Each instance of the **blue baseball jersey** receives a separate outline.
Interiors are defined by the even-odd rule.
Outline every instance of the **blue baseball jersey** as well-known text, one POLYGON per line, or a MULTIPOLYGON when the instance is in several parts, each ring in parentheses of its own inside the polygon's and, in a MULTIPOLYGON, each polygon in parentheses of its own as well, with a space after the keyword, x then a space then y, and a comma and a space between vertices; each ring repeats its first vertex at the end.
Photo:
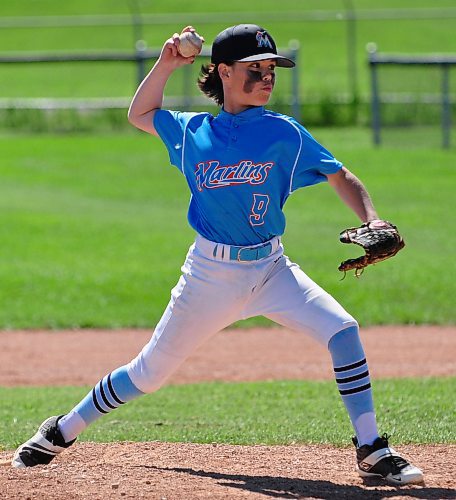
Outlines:
POLYGON ((262 107, 254 107, 234 115, 223 110, 215 117, 209 113, 195 113, 159 110, 154 115, 154 127, 167 148, 171 161, 184 175, 191 191, 188 219, 191 226, 206 239, 219 243, 245 246, 258 244, 283 234, 285 227, 285 217, 282 209, 289 195, 298 188, 312 185, 327 180, 326 175, 337 172, 343 165, 316 141, 304 127, 291 117, 266 110, 262 107))

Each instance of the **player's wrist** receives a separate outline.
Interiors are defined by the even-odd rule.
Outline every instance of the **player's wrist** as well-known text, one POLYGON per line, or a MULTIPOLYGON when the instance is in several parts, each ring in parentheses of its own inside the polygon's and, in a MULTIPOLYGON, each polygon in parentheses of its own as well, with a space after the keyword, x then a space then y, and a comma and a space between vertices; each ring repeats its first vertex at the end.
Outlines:
POLYGON ((168 75, 172 73, 177 66, 176 65, 176 57, 162 54, 158 59, 155 65, 154 66, 154 70, 168 75))
POLYGON ((366 211, 366 213, 365 220, 362 222, 370 223, 368 222, 378 221, 382 220, 375 211, 366 211))

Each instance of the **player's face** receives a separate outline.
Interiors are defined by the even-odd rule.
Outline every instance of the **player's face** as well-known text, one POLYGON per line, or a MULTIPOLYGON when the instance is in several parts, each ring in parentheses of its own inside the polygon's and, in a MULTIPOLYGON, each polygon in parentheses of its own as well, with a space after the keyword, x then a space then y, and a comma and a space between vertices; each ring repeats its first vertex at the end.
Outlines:
POLYGON ((266 104, 269 100, 275 84, 275 72, 276 62, 273 60, 263 60, 265 61, 245 62, 238 62, 229 67, 229 76, 225 81, 225 106, 230 103, 241 107, 262 106, 266 104))

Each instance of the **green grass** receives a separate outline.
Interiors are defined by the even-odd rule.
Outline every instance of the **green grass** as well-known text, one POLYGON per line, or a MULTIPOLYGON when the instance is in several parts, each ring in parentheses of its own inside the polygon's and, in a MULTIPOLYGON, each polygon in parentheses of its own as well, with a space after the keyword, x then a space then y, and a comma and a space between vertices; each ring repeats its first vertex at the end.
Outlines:
MULTIPOLYGON (((246 444, 328 443, 340 446, 349 445, 352 431, 348 418, 333 382, 286 381, 243 383, 208 383, 166 387, 157 392, 134 401, 96 422, 81 436, 81 440, 108 442, 122 440, 246 444)), ((455 429, 456 425, 453 403, 455 396, 455 378, 379 380, 373 384, 380 432, 387 431, 395 444, 416 443, 456 443, 455 429)), ((12 388, 0 388, 0 449, 12 449, 32 435, 43 419, 50 415, 69 410, 90 389, 71 387, 37 388, 16 387, 12 388)))
MULTIPOLYGON (((271 30, 280 47, 286 47, 290 39, 297 39, 301 44, 300 58, 301 94, 305 96, 323 96, 348 91, 346 23, 342 21, 312 22, 299 20, 293 21, 280 20, 280 13, 326 10, 344 11, 344 4, 341 0, 309 1, 282 0, 279 13, 276 0, 253 0, 247 7, 243 0, 207 4, 207 0, 200 0, 190 5, 185 1, 171 2, 158 0, 153 2, 139 2, 140 10, 145 14, 160 14, 183 15, 186 21, 172 21, 168 24, 144 25, 143 36, 149 46, 159 48, 165 39, 181 27, 182 23, 194 24, 209 42, 228 24, 251 22, 263 24, 271 30), (201 12, 211 14, 231 12, 229 23, 222 14, 219 20, 207 22, 201 19, 201 12)), ((0 86, 3 90, 2 95, 12 97, 61 96, 74 97, 79 96, 132 95, 136 85, 136 75, 133 67, 125 64, 81 64, 71 65, 17 65, 3 66, 0 75, 0 86)), ((456 17, 443 19, 426 19, 358 20, 356 52, 360 94, 367 95, 369 91, 369 78, 366 53, 366 43, 375 42, 381 51, 409 53, 456 51, 456 38, 452 35, 456 29, 456 17)), ((7 28, 0 30, 0 45, 2 52, 15 51, 49 51, 132 50, 134 43, 132 26, 102 26, 72 27, 60 26, 44 28, 7 28)), ((37 2, 21 0, 2 5, 2 16, 88 15, 93 14, 129 14, 129 2, 111 2, 107 0, 72 2, 59 2, 52 0, 37 2)), ((374 3, 368 0, 353 2, 357 9, 411 8, 410 1, 380 0, 374 3)), ((178 76, 173 78, 168 89, 171 94, 180 93, 182 84, 178 76)), ((433 8, 455 7, 452 0, 440 0, 431 3, 433 8)), ((278 84, 283 80, 283 91, 287 92, 289 73, 282 71, 278 84)), ((413 8, 431 7, 428 0, 413 3, 413 8)))
MULTIPOLYGON (((194 0, 191 5, 185 0, 175 0, 172 5, 164 0, 140 0, 136 2, 101 0, 80 0, 76 3, 69 2, 59 3, 54 0, 41 0, 37 2, 31 2, 27 0, 17 0, 2 6, 2 16, 9 16, 72 15, 111 14, 128 14, 130 5, 137 4, 143 13, 179 12, 190 14, 212 11, 213 12, 240 12, 244 11, 262 13, 256 8, 255 0, 251 2, 248 9, 244 0, 235 0, 225 3, 214 3, 208 6, 207 0, 194 0)), ((307 0, 298 4, 293 0, 282 0, 280 7, 286 11, 309 10, 342 10, 344 5, 341 0, 326 0, 322 2, 318 0, 307 0)), ((381 0, 374 3, 370 0, 354 0, 353 4, 357 9, 406 8, 411 8, 409 0, 381 0)), ((434 0, 431 5, 430 0, 416 0, 412 3, 414 8, 438 8, 453 7, 455 3, 451 0, 434 0)), ((276 0, 261 0, 264 11, 277 10, 276 0)))
MULTIPOLYGON (((174 167, 169 166, 167 152, 158 140, 144 134, 130 134, 55 136, 0 136, 0 210, 2 217, 0 228, 0 328, 75 327, 151 327, 156 324, 169 299, 170 290, 179 277, 181 264, 194 235, 186 220, 189 195, 183 178, 174 167)), ((290 198, 285 207, 288 223, 284 239, 287 254, 359 319, 362 325, 416 323, 455 324, 454 300, 456 284, 449 270, 456 237, 443 223, 454 210, 455 152, 436 149, 374 149, 369 146, 369 132, 358 129, 315 129, 315 136, 365 182, 382 217, 394 221, 404 235, 407 247, 393 259, 368 269, 360 280, 349 276, 342 282, 337 267, 341 260, 362 254, 357 247, 339 244, 339 230, 358 223, 356 217, 342 203, 327 184, 299 191, 290 198)), ((244 325, 265 324, 265 320, 253 319, 244 325)))

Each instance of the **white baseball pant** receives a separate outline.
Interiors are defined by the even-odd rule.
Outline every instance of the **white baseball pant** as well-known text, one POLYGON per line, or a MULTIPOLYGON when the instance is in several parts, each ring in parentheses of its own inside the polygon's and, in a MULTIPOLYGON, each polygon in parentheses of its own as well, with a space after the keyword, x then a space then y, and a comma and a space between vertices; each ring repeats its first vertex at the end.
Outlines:
POLYGON ((159 389, 167 379, 195 349, 212 335, 238 320, 261 315, 266 317, 285 327, 310 335, 317 341, 326 346, 333 335, 346 328, 357 324, 354 318, 346 312, 337 301, 309 278, 300 268, 283 254, 283 247, 278 237, 271 240, 272 250, 270 255, 260 260, 244 262, 230 259, 230 246, 217 244, 198 235, 194 244, 190 247, 178 282, 171 292, 171 299, 150 340, 128 366, 128 374, 136 387, 147 394, 159 389))

